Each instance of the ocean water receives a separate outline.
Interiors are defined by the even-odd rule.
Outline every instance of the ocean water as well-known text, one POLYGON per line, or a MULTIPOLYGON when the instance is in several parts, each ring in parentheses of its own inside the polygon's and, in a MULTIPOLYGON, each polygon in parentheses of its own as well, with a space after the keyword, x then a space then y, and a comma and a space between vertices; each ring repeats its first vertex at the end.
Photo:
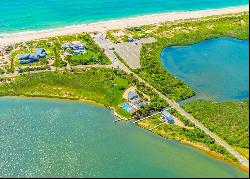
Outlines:
POLYGON ((175 76, 181 79, 192 87, 197 92, 196 96, 186 101, 197 99, 204 99, 221 101, 244 100, 249 100, 249 40, 241 40, 230 38, 218 38, 205 41, 189 46, 174 46, 165 48, 161 54, 161 58, 164 66, 169 71, 175 76))
POLYGON ((112 122, 117 118, 114 118, 110 110, 92 105, 79 102, 69 102, 57 100, 37 99, 27 99, 11 97, 2 97, 0 103, 0 177, 246 177, 249 175, 240 169, 226 162, 216 159, 197 149, 171 140, 166 140, 143 129, 129 122, 112 122))
POLYGON ((200 10, 205 9, 229 7, 233 6, 246 5, 250 2, 247 0, 178 0, 1 0, 0 11, 0 32, 2 36, 8 33, 46 29, 51 28, 63 27, 77 24, 102 21, 107 20, 156 13, 179 11, 200 10))

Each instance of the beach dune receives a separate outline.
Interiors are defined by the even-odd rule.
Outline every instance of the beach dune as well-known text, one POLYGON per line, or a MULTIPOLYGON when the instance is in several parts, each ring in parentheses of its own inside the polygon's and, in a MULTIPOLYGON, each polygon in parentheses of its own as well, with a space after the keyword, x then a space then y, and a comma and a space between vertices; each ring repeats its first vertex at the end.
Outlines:
POLYGON ((29 32, 24 32, 13 34, 9 34, 0 38, 0 46, 10 45, 15 43, 27 41, 36 39, 45 38, 62 35, 66 35, 85 32, 96 32, 94 31, 104 32, 110 29, 121 29, 127 27, 139 26, 160 23, 167 21, 172 21, 181 19, 198 18, 215 15, 219 15, 249 11, 249 5, 245 5, 247 6, 242 6, 226 8, 217 9, 203 10, 194 11, 178 12, 166 13, 141 16, 123 19, 117 20, 113 20, 95 23, 77 25, 63 28, 44 30, 29 32))

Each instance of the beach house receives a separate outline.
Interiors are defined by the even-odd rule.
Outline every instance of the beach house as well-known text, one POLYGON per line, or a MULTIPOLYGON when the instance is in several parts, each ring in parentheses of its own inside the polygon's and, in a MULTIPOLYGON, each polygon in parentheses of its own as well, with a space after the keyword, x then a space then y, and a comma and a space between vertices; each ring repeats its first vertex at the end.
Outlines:
POLYGON ((67 43, 66 43, 61 46, 63 50, 65 50, 69 49, 73 50, 73 54, 87 53, 86 52, 86 45, 78 41, 73 41, 75 42, 67 43))
POLYGON ((138 95, 136 92, 134 92, 130 91, 128 94, 128 98, 130 101, 140 97, 138 95))
POLYGON ((168 122, 170 124, 174 124, 175 123, 174 120, 173 116, 168 112, 166 111, 168 110, 163 110, 162 113, 162 115, 160 119, 164 122, 168 122))
POLYGON ((18 60, 19 60, 21 64, 27 64, 35 62, 42 58, 45 58, 46 57, 46 53, 44 48, 38 48, 40 49, 35 49, 37 50, 33 53, 29 54, 19 54, 18 56, 18 60))
POLYGON ((143 108, 146 104, 150 103, 146 101, 141 101, 140 97, 139 96, 136 92, 129 92, 128 94, 128 98, 131 103, 140 108, 143 108))

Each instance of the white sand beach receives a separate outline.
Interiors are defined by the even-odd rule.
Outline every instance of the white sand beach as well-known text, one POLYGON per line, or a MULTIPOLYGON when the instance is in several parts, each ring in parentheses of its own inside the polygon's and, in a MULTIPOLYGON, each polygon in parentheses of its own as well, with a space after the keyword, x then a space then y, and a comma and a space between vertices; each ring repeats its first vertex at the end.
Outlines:
POLYGON ((74 26, 67 27, 47 30, 43 30, 31 32, 27 32, 5 35, 7 36, 0 37, 0 46, 10 45, 15 43, 27 41, 36 39, 45 38, 61 35, 65 35, 77 33, 88 32, 93 32, 95 31, 104 32, 110 29, 121 29, 127 27, 139 26, 160 23, 167 21, 172 21, 180 19, 198 18, 215 15, 219 15, 249 11, 249 5, 244 6, 240 6, 227 8, 216 9, 194 11, 178 12, 158 14, 148 15, 129 18, 117 20, 113 20, 96 23, 83 24, 74 26))

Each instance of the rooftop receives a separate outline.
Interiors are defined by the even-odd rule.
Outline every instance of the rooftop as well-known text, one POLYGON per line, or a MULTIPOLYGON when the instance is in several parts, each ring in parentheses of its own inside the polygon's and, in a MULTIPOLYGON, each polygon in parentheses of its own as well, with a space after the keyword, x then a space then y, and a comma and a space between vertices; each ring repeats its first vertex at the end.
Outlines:
POLYGON ((22 61, 20 62, 23 63, 29 63, 39 60, 41 58, 47 57, 46 56, 45 49, 43 48, 39 48, 38 50, 37 48, 35 53, 27 54, 18 54, 18 60, 22 61))
POLYGON ((67 48, 71 48, 75 50, 79 49, 83 49, 87 46, 86 45, 78 41, 74 41, 70 43, 66 43, 62 45, 62 48, 67 49, 67 48))
POLYGON ((131 100, 135 99, 139 97, 137 93, 135 92, 129 92, 128 95, 128 99, 131 100))

